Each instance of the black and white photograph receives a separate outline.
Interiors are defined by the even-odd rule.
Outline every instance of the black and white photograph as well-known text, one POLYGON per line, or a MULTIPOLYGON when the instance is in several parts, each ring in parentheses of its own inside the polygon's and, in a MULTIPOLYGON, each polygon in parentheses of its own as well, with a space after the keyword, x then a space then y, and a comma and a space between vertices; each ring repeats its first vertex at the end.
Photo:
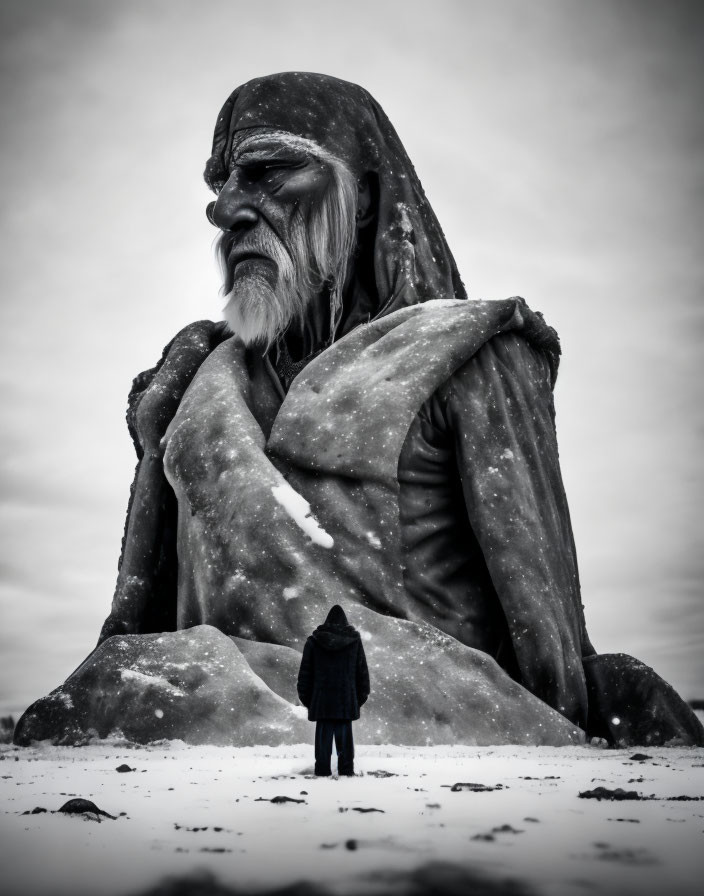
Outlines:
POLYGON ((0 882, 8 896, 678 896, 699 894, 704 876, 704 357, 704 6, 697 0, 297 0, 0 0, 1 368, 3 415, 0 443, 0 882))

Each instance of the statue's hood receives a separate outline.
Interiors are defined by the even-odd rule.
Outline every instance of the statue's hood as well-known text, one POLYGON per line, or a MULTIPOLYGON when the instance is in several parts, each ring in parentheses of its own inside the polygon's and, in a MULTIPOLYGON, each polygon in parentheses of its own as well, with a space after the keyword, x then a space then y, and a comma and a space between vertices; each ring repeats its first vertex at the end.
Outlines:
POLYGON ((364 322, 426 300, 466 298, 466 293, 446 240, 403 145, 383 110, 367 91, 357 85, 324 75, 304 72, 285 72, 251 80, 234 91, 223 106, 216 123, 212 152, 205 169, 205 180, 215 190, 227 179, 233 136, 237 131, 260 127, 286 131, 314 141, 347 163, 357 177, 367 176, 372 185, 377 207, 376 231, 373 237, 373 286, 371 290, 355 279, 346 300, 345 333, 364 322))

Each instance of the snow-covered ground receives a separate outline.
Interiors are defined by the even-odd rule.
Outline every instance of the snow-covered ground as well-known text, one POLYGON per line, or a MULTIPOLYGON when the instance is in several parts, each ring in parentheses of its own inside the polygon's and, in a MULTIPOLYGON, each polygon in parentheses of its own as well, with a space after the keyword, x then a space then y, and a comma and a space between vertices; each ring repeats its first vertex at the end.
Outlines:
POLYGON ((679 748, 618 751, 592 747, 546 748, 508 747, 357 747, 356 778, 312 778, 312 746, 240 748, 188 747, 177 741, 145 748, 105 742, 86 747, 0 747, 2 808, 0 834, 1 888, 6 896, 84 896, 143 893, 168 875, 183 875, 206 868, 223 884, 249 893, 306 879, 338 893, 406 892, 393 872, 405 872, 436 860, 459 863, 489 877, 523 882, 536 893, 563 896, 574 894, 700 894, 704 872, 704 801, 674 801, 675 796, 704 797, 704 750, 679 748), (618 787, 658 799, 614 802, 579 798, 578 793, 597 787, 618 787), (87 798, 117 819, 65 815, 56 811, 71 797, 87 798), (501 788, 480 792, 449 789, 460 781, 501 788), (271 803, 279 795, 303 802, 271 803), (45 813, 23 814, 37 807, 48 809, 45 813), (650 757, 640 761, 630 758, 638 752, 650 757), (135 771, 115 771, 123 762, 135 771))

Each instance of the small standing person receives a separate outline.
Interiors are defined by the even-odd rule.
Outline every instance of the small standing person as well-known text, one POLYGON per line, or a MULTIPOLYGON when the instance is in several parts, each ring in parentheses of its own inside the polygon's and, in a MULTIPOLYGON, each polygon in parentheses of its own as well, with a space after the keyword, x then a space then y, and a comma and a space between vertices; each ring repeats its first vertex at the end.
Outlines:
POLYGON ((297 683, 298 694, 302 704, 307 708, 309 720, 316 721, 315 748, 315 775, 326 776, 331 775, 331 757, 333 736, 338 757, 338 774, 349 776, 354 775, 354 747, 351 721, 360 718, 360 708, 369 697, 370 685, 366 658, 359 632, 350 625, 342 608, 335 604, 329 612, 324 624, 318 626, 305 643, 297 683))

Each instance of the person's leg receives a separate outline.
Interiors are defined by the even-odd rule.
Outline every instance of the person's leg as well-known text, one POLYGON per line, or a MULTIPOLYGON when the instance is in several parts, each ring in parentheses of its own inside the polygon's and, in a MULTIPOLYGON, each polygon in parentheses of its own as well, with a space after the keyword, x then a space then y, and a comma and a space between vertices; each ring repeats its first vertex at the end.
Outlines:
POLYGON ((315 775, 322 776, 327 776, 331 775, 331 759, 332 745, 334 730, 334 723, 330 720, 325 719, 317 721, 316 725, 315 742, 315 775))
POLYGON ((348 776, 354 775, 354 746, 351 720, 339 720, 335 726, 335 743, 338 756, 338 774, 348 776))

